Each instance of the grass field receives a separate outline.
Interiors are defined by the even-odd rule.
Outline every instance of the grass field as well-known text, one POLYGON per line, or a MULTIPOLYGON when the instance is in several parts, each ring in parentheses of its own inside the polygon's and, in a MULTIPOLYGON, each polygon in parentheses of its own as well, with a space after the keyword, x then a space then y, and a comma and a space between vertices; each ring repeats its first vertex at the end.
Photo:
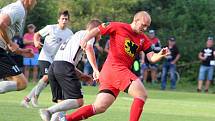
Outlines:
MULTIPOLYGON (((192 92, 189 93, 181 91, 162 91, 153 89, 149 89, 149 98, 147 101, 141 121, 215 121, 215 94, 203 94, 205 93, 200 94, 192 92)), ((0 96, 0 121, 41 121, 38 112, 38 108, 33 108, 27 109, 20 107, 20 103, 22 99, 30 90, 33 86, 31 83, 26 90, 19 92, 13 92, 1 95, 0 96)), ((133 99, 125 94, 121 94, 113 105, 108 111, 103 114, 96 116, 87 120, 88 121, 128 121, 129 117, 129 113, 130 107, 132 100, 133 99)), ((84 87, 85 104, 92 103, 95 98, 97 92, 97 88, 93 87, 84 87)), ((51 101, 51 96, 49 88, 46 88, 44 92, 41 95, 39 101, 41 107, 46 107, 52 105, 51 101)))

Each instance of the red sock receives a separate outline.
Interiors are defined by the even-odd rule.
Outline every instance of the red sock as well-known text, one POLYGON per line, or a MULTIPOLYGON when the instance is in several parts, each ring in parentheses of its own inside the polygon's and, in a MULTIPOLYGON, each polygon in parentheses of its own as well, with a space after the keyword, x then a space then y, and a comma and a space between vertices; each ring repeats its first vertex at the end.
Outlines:
POLYGON ((132 104, 130 112, 130 121, 139 121, 139 119, 141 115, 143 108, 145 102, 141 99, 139 98, 134 98, 133 104, 132 104))
POLYGON ((87 118, 92 116, 96 114, 95 113, 93 105, 89 105, 82 107, 78 109, 78 110, 71 114, 67 115, 66 116, 67 121, 79 121, 84 119, 88 119, 87 118))

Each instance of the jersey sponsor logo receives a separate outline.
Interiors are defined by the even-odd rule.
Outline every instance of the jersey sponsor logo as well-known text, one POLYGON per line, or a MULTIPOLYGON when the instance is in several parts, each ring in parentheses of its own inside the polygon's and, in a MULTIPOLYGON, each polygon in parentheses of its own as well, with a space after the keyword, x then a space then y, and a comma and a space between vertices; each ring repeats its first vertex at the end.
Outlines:
POLYGON ((104 28, 106 28, 109 24, 110 26, 110 22, 105 22, 107 23, 103 23, 102 26, 104 28))
POLYGON ((137 45, 128 38, 126 38, 125 41, 125 51, 127 54, 133 58, 135 55, 138 49, 138 45, 137 45))

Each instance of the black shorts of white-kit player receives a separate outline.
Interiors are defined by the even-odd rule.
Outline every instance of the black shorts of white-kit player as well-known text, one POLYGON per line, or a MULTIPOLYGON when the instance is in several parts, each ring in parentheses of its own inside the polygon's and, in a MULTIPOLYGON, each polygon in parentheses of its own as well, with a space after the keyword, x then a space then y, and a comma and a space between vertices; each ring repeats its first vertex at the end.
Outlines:
POLYGON ((4 49, 0 48, 0 79, 3 78, 7 77, 14 76, 18 75, 22 73, 15 62, 7 53, 4 49))
POLYGON ((78 99, 83 98, 83 96, 81 90, 81 84, 76 74, 75 70, 75 66, 71 63, 64 61, 54 61, 51 65, 49 69, 48 78, 49 76, 49 82, 51 87, 53 99, 52 98, 53 102, 57 102, 57 100, 74 99, 78 99))
POLYGON ((49 66, 52 64, 48 61, 39 60, 38 62, 40 71, 40 76, 42 77, 44 75, 48 75, 49 66))

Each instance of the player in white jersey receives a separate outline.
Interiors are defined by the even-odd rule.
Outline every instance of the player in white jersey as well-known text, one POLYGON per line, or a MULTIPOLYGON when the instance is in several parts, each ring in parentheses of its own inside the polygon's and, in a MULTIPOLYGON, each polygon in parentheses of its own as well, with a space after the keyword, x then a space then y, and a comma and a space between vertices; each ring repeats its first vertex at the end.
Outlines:
MULTIPOLYGON (((83 96, 81 90, 81 84, 79 80, 80 79, 84 79, 79 77, 81 76, 82 77, 87 76, 80 72, 77 75, 77 71, 76 67, 78 63, 81 59, 83 54, 83 49, 81 49, 80 42, 89 31, 94 28, 100 25, 102 23, 98 20, 91 20, 88 24, 86 30, 82 30, 77 32, 68 40, 61 45, 55 57, 54 61, 50 66, 48 75, 50 80, 50 84, 52 92, 53 99, 52 99, 56 104, 46 109, 41 109, 40 111, 40 115, 43 121, 50 121, 51 117, 51 121, 55 121, 58 116, 59 112, 77 108, 83 105, 83 96)), ((95 54, 94 53, 93 44, 96 40, 100 39, 100 35, 98 37, 91 39, 87 44, 86 54, 95 73, 99 73, 96 62, 95 54)), ((92 79, 88 78, 87 82, 92 82, 92 79)))
POLYGON ((13 43, 11 39, 15 34, 17 31, 18 33, 21 31, 23 22, 26 15, 27 11, 31 10, 35 5, 36 4, 36 0, 17 0, 17 1, 8 5, 4 7, 0 10, 0 79, 3 78, 3 81, 0 82, 0 94, 5 93, 11 91, 17 91, 25 89, 27 85, 27 80, 23 74, 17 66, 17 65, 14 61, 8 54, 9 50, 10 51, 17 54, 28 57, 34 57, 33 53, 31 49, 21 49, 17 44, 13 43))
POLYGON ((68 27, 67 29, 67 25, 69 21, 69 13, 67 10, 59 13, 58 24, 50 25, 48 25, 39 31, 34 35, 34 43, 36 47, 41 48, 42 46, 42 49, 39 55, 39 59, 38 57, 39 62, 39 66, 41 73, 41 78, 38 83, 24 99, 21 103, 21 105, 28 108, 29 106, 29 102, 32 101, 33 108, 34 107, 38 107, 37 102, 39 95, 43 89, 47 86, 48 82, 48 69, 50 65, 53 61, 55 55, 60 45, 68 39, 73 33, 68 27), (45 37, 44 44, 40 43, 41 37, 45 37))

